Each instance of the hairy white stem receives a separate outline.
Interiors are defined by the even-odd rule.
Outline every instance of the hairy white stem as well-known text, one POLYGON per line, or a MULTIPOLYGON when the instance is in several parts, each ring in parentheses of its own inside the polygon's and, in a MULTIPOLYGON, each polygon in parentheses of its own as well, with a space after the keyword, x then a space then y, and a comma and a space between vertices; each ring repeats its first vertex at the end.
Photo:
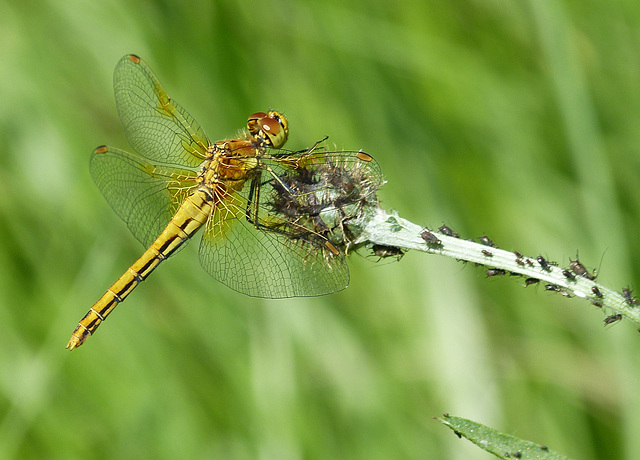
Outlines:
POLYGON ((487 245, 446 235, 417 225, 398 216, 377 208, 370 209, 371 213, 363 216, 360 220, 349 225, 353 233, 358 236, 355 242, 356 246, 380 245, 410 250, 416 250, 470 262, 485 266, 490 269, 504 270, 504 272, 489 272, 493 274, 507 273, 518 274, 532 281, 539 280, 547 283, 547 289, 568 296, 574 296, 586 299, 596 306, 605 308, 613 313, 605 319, 606 324, 620 319, 612 315, 621 315, 640 325, 640 309, 635 298, 631 297, 629 292, 625 295, 601 285, 594 280, 576 273, 570 268, 559 267, 545 261, 540 262, 537 256, 530 257, 487 245))

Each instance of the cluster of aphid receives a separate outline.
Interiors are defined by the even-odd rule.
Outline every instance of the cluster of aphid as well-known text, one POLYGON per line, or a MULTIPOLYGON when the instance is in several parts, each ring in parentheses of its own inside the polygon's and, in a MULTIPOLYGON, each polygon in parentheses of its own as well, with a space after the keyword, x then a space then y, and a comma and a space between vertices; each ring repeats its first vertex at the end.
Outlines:
MULTIPOLYGON (((545 290, 558 293, 566 297, 577 296, 589 299, 594 306, 602 308, 604 304, 604 295, 596 285, 591 286, 591 294, 585 294, 577 290, 572 290, 570 286, 580 278, 595 281, 597 274, 589 271, 577 258, 570 261, 569 266, 561 271, 562 275, 566 280, 567 287, 551 283, 545 284, 545 290)), ((530 275, 532 269, 551 274, 552 270, 556 270, 558 263, 549 261, 540 255, 534 259, 523 256, 519 251, 513 251, 514 263, 523 270, 520 274, 518 270, 509 271, 502 268, 488 268, 485 272, 488 277, 509 275, 520 276, 530 275)), ((475 265, 490 265, 489 261, 494 257, 496 246, 490 238, 485 235, 479 238, 479 242, 483 247, 478 250, 485 262, 475 265)), ((420 235, 430 249, 443 249, 443 244, 437 233, 425 228, 420 235)), ((633 296, 630 288, 626 288, 620 293, 630 307, 638 306, 639 302, 637 298, 633 296)), ((461 237, 445 224, 438 228, 439 234, 455 238, 461 237)), ((622 315, 617 312, 608 316, 604 319, 605 325, 614 323, 622 319, 622 315)), ((528 276, 525 280, 525 286, 535 285, 541 282, 540 278, 533 276, 528 276)))
MULTIPOLYGON (((321 241, 330 242, 329 248, 334 255, 333 247, 347 253, 350 246, 356 239, 350 230, 350 222, 361 216, 365 207, 377 207, 376 189, 383 183, 376 162, 366 154, 355 152, 343 152, 343 154, 328 156, 324 160, 291 169, 272 182, 273 194, 269 200, 273 213, 284 217, 285 231, 291 237, 313 242, 318 247, 321 241)), ((568 267, 564 268, 540 255, 534 258, 525 256, 517 251, 503 251, 485 234, 477 240, 477 255, 469 259, 479 265, 489 266, 485 272, 488 277, 511 275, 516 276, 525 276, 524 287, 538 284, 546 280, 545 290, 567 297, 575 296, 588 299, 594 306, 611 308, 614 312, 603 320, 607 326, 622 319, 622 315, 614 305, 620 305, 621 298, 604 299, 611 291, 604 292, 595 284, 596 274, 588 270, 578 259, 570 260, 568 267)), ((424 227, 419 235, 431 252, 447 251, 441 236, 459 239, 460 235, 447 226, 442 224, 436 232, 424 227)), ((372 253, 380 259, 393 257, 400 260, 404 254, 403 248, 373 243, 370 247, 372 253)), ((627 306, 634 307, 640 304, 629 288, 624 288, 620 294, 627 306)))
MULTIPOLYGON (((304 240, 329 251, 336 255, 347 250, 354 238, 348 227, 349 222, 361 215, 364 208, 377 205, 376 191, 383 182, 380 173, 376 174, 378 164, 365 152, 335 152, 331 155, 320 155, 310 154, 291 168, 285 170, 269 181, 272 191, 266 198, 266 204, 272 214, 278 217, 278 222, 269 222, 269 227, 287 235, 288 241, 304 240)), ((389 257, 388 252, 382 257, 389 257)))

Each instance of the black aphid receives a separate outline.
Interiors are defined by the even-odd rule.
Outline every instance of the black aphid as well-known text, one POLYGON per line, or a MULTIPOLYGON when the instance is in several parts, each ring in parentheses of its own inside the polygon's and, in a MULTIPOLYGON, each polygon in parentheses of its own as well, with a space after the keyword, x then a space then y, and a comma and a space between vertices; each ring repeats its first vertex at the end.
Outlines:
POLYGON ((569 267, 576 275, 581 276, 590 280, 595 280, 597 275, 590 273, 578 259, 570 261, 569 267))
POLYGON ((539 264, 543 270, 548 271, 550 270, 550 267, 549 262, 546 261, 543 256, 539 256, 538 255, 537 260, 539 264))
POLYGON ((425 229, 420 235, 425 242, 430 246, 439 246, 442 244, 441 242, 434 233, 427 229, 425 229))
POLYGON ((445 225, 443 225, 437 230, 444 235, 456 238, 459 238, 460 235, 452 230, 451 228, 445 225))
POLYGON ((480 241, 483 245, 496 248, 495 247, 497 246, 485 235, 481 237, 480 236, 480 241))
POLYGON ((637 298, 636 298, 632 296, 632 292, 630 289, 626 288, 622 290, 622 294, 625 299, 626 302, 631 306, 636 306, 638 302, 637 298))
POLYGON ((548 291, 554 291, 566 297, 571 297, 571 294, 560 286, 553 284, 546 284, 544 288, 548 291))
POLYGON ((380 245, 375 244, 372 247, 373 254, 377 256, 381 259, 391 257, 396 257, 398 261, 403 257, 404 253, 402 249, 392 246, 380 245))
POLYGON ((614 314, 616 315, 611 315, 606 317, 604 320, 605 325, 613 324, 614 323, 621 320, 622 319, 622 315, 620 314, 614 314))

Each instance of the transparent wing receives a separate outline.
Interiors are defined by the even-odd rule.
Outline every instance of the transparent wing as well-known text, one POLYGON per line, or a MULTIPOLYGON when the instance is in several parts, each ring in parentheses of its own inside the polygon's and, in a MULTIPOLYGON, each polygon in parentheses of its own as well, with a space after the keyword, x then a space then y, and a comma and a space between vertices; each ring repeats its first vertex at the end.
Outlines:
POLYGON ((135 150, 142 156, 149 160, 161 163, 192 167, 198 167, 206 155, 206 150, 210 144, 206 134, 196 121, 180 106, 170 98, 148 66, 136 55, 126 55, 117 64, 114 74, 114 85, 116 105, 128 139, 135 150))
POLYGON ((344 289, 349 283, 349 272, 344 255, 339 248, 345 242, 333 239, 349 212, 348 207, 357 207, 366 200, 382 182, 379 166, 372 158, 361 152, 323 152, 315 153, 278 151, 277 156, 261 158, 262 171, 246 183, 242 191, 218 193, 218 203, 205 229, 200 247, 200 261, 204 268, 213 276, 234 290, 253 296, 272 298, 323 295, 344 289))
POLYGON ((179 169, 154 163, 134 154, 118 149, 103 146, 97 148, 93 153, 90 160, 90 171, 96 185, 118 216, 124 220, 135 237, 147 248, 161 233, 186 197, 196 185, 196 172, 179 169))
POLYGON ((349 281, 349 272, 343 255, 331 253, 320 245, 301 240, 292 240, 288 235, 257 229, 245 218, 246 206, 238 195, 234 195, 234 202, 228 200, 222 205, 216 208, 202 238, 200 246, 200 261, 205 270, 218 280, 237 291, 254 297, 277 298, 322 295, 338 291, 345 288, 349 281))
POLYGON ((304 188, 304 184, 311 185, 316 185, 316 191, 320 189, 325 192, 326 198, 335 197, 335 202, 354 201, 362 200, 371 196, 385 182, 379 165, 375 159, 365 152, 361 151, 328 151, 317 145, 307 151, 289 151, 282 149, 273 152, 264 162, 280 178, 304 188))

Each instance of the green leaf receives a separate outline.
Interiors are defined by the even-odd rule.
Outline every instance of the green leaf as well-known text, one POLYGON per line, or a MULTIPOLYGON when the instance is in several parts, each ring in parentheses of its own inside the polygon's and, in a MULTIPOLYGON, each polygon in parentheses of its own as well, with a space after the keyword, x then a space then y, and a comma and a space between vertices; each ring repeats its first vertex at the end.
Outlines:
POLYGON ((500 458, 507 459, 537 459, 560 460, 568 460, 568 457, 559 454, 554 452, 543 445, 520 439, 510 435, 504 434, 486 426, 466 419, 444 414, 444 418, 433 417, 452 429, 457 436, 466 438, 484 450, 491 453, 500 458))

